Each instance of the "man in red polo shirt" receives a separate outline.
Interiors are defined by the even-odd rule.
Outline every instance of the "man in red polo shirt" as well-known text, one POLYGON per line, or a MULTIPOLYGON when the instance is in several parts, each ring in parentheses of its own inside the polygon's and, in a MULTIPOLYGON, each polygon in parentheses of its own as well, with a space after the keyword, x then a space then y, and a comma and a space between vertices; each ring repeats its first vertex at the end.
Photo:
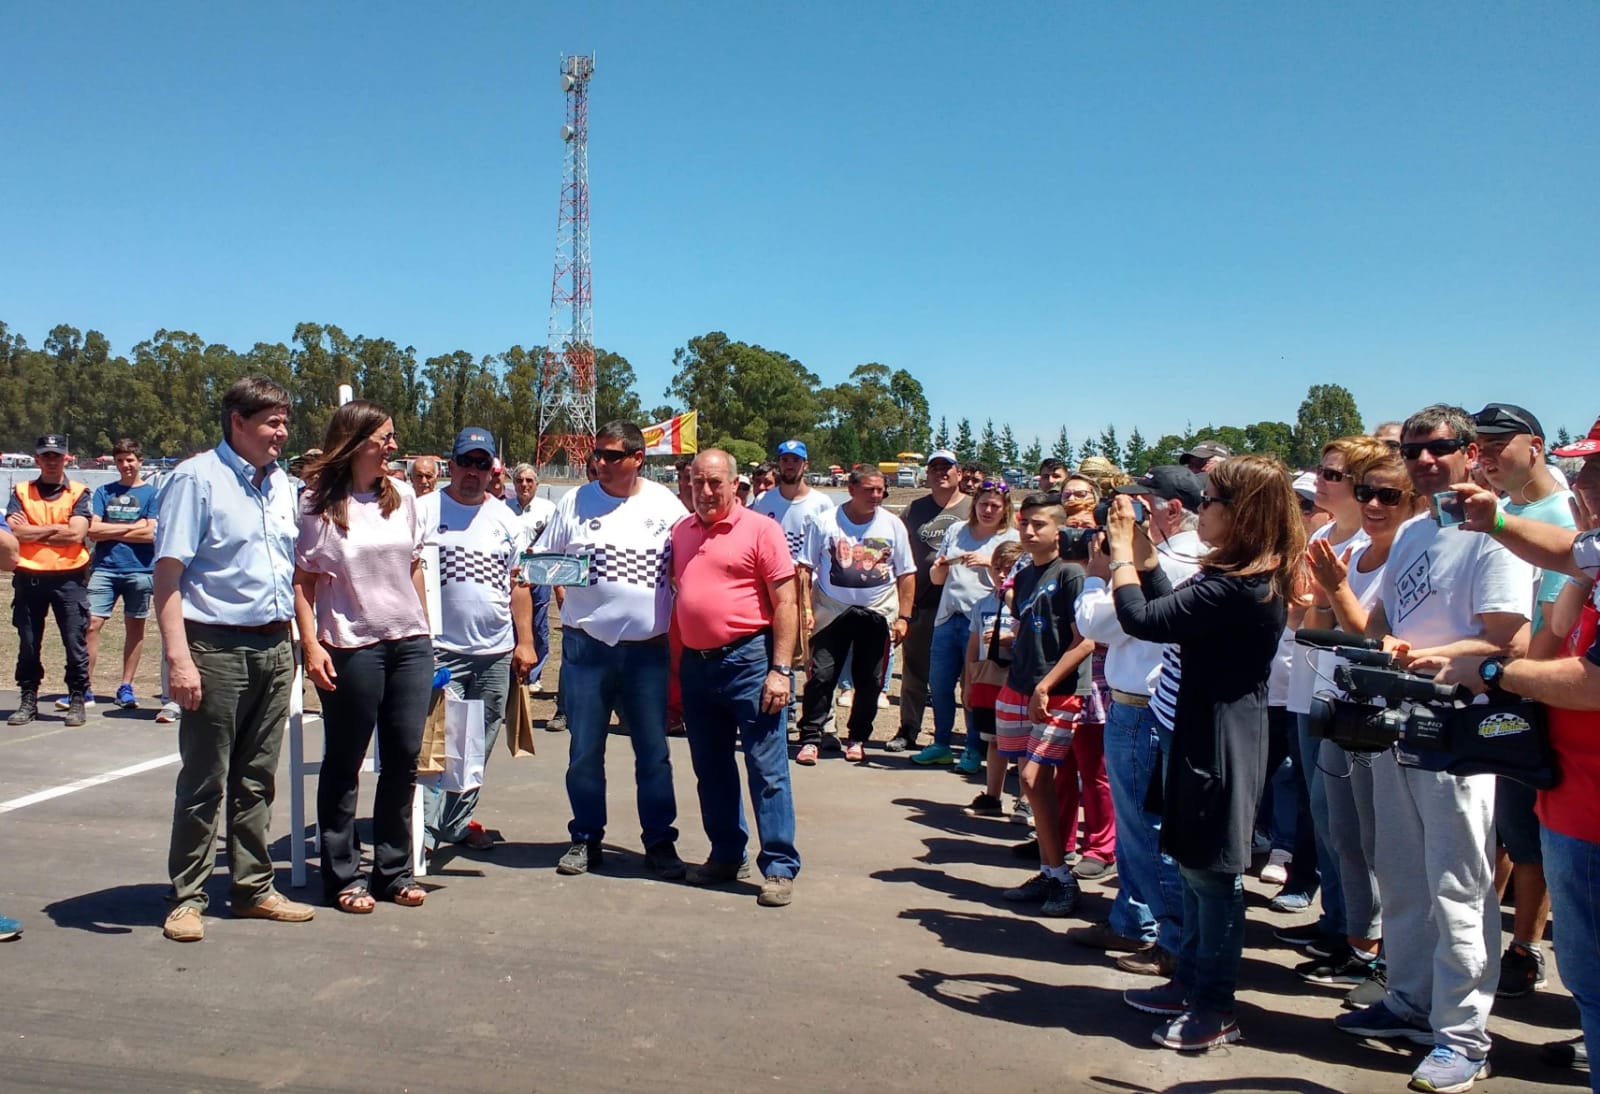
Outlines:
POLYGON ((680 521, 672 530, 672 563, 675 589, 674 620, 684 646, 680 668, 684 715, 704 827, 712 846, 707 863, 690 867, 686 879, 694 885, 721 883, 749 876, 745 853, 748 837, 734 756, 736 738, 743 743, 748 783, 760 844, 758 863, 764 877, 758 904, 775 907, 789 904, 800 861, 794 845, 795 823, 788 762, 786 718, 792 689, 792 655, 797 623, 794 564, 780 525, 737 503, 738 469, 729 453, 713 448, 699 454, 692 465, 693 518, 680 521))

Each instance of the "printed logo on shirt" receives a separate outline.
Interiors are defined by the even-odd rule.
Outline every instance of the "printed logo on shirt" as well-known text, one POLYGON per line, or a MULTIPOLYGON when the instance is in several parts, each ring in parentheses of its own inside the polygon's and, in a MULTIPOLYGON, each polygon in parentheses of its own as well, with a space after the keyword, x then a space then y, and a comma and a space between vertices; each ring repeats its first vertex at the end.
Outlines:
POLYGON ((1398 610, 1396 622, 1402 621, 1432 595, 1430 562, 1429 555, 1425 552, 1417 561, 1397 576, 1395 586, 1398 599, 1398 610))
POLYGON ((829 551, 830 581, 835 588, 874 588, 890 585, 893 579, 891 564, 892 542, 884 538, 871 536, 856 540, 846 535, 834 540, 829 551))
POLYGON ((1047 600, 1057 591, 1058 581, 1053 580, 1038 587, 1016 615, 1020 619, 1025 618, 1035 632, 1042 632, 1046 621, 1044 615, 1034 611, 1042 597, 1047 600))
POLYGON ((131 493, 120 493, 118 494, 107 494, 104 501, 105 515, 104 519, 110 523, 131 523, 140 519, 143 506, 139 498, 131 493))

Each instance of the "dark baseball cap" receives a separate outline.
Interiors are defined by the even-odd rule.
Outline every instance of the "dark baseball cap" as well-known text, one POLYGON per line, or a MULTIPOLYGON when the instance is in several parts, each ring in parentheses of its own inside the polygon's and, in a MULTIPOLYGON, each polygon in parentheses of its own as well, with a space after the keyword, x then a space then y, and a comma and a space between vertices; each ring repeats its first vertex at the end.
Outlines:
POLYGON ((1179 456, 1179 465, 1186 465, 1191 460, 1206 461, 1212 459, 1221 459, 1231 456, 1231 449, 1225 445, 1212 441, 1203 441, 1196 444, 1189 450, 1179 456))
POLYGON ((483 427, 467 427, 458 433, 452 449, 452 458, 458 457, 472 451, 482 451, 491 456, 496 454, 496 446, 492 433, 483 427))
POLYGON ((1201 481, 1186 466, 1164 465, 1151 468, 1133 483, 1115 488, 1115 492, 1133 495, 1150 495, 1166 500, 1177 498, 1187 510, 1197 511, 1200 505, 1202 490, 1201 481))
POLYGON ((1526 409, 1513 404, 1499 403, 1490 403, 1472 417, 1478 434, 1492 436, 1512 436, 1520 434, 1528 434, 1543 438, 1545 433, 1537 418, 1526 409))
POLYGON ((35 451, 36 455, 50 454, 67 455, 69 450, 66 440, 62 435, 54 434, 45 434, 37 438, 35 451))

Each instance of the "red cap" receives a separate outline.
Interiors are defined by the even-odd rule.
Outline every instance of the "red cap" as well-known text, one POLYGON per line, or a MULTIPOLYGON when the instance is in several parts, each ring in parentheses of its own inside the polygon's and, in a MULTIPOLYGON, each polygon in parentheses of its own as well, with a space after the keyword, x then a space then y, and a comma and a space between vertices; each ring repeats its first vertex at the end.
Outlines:
POLYGON ((1558 457, 1587 457, 1600 454, 1600 419, 1597 419, 1585 438, 1564 446, 1553 449, 1552 454, 1558 457))

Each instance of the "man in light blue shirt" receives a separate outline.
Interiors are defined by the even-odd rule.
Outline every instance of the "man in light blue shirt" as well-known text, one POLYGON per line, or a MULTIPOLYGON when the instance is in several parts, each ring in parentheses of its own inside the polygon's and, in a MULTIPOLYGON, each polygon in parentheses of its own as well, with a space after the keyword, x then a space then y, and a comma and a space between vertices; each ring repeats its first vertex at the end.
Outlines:
POLYGON ((296 535, 295 491, 276 463, 288 434, 289 393, 265 377, 249 377, 232 384, 222 399, 223 440, 214 449, 181 463, 163 487, 155 544, 154 599, 165 652, 171 697, 182 709, 178 741, 183 764, 178 777, 169 859, 172 886, 164 935, 175 941, 200 941, 204 933, 205 883, 213 872, 219 813, 226 798, 228 811, 228 858, 232 877, 231 912, 238 917, 291 921, 311 920, 314 909, 288 900, 274 889, 269 832, 274 780, 295 677, 290 625, 293 615, 293 551, 296 535))

